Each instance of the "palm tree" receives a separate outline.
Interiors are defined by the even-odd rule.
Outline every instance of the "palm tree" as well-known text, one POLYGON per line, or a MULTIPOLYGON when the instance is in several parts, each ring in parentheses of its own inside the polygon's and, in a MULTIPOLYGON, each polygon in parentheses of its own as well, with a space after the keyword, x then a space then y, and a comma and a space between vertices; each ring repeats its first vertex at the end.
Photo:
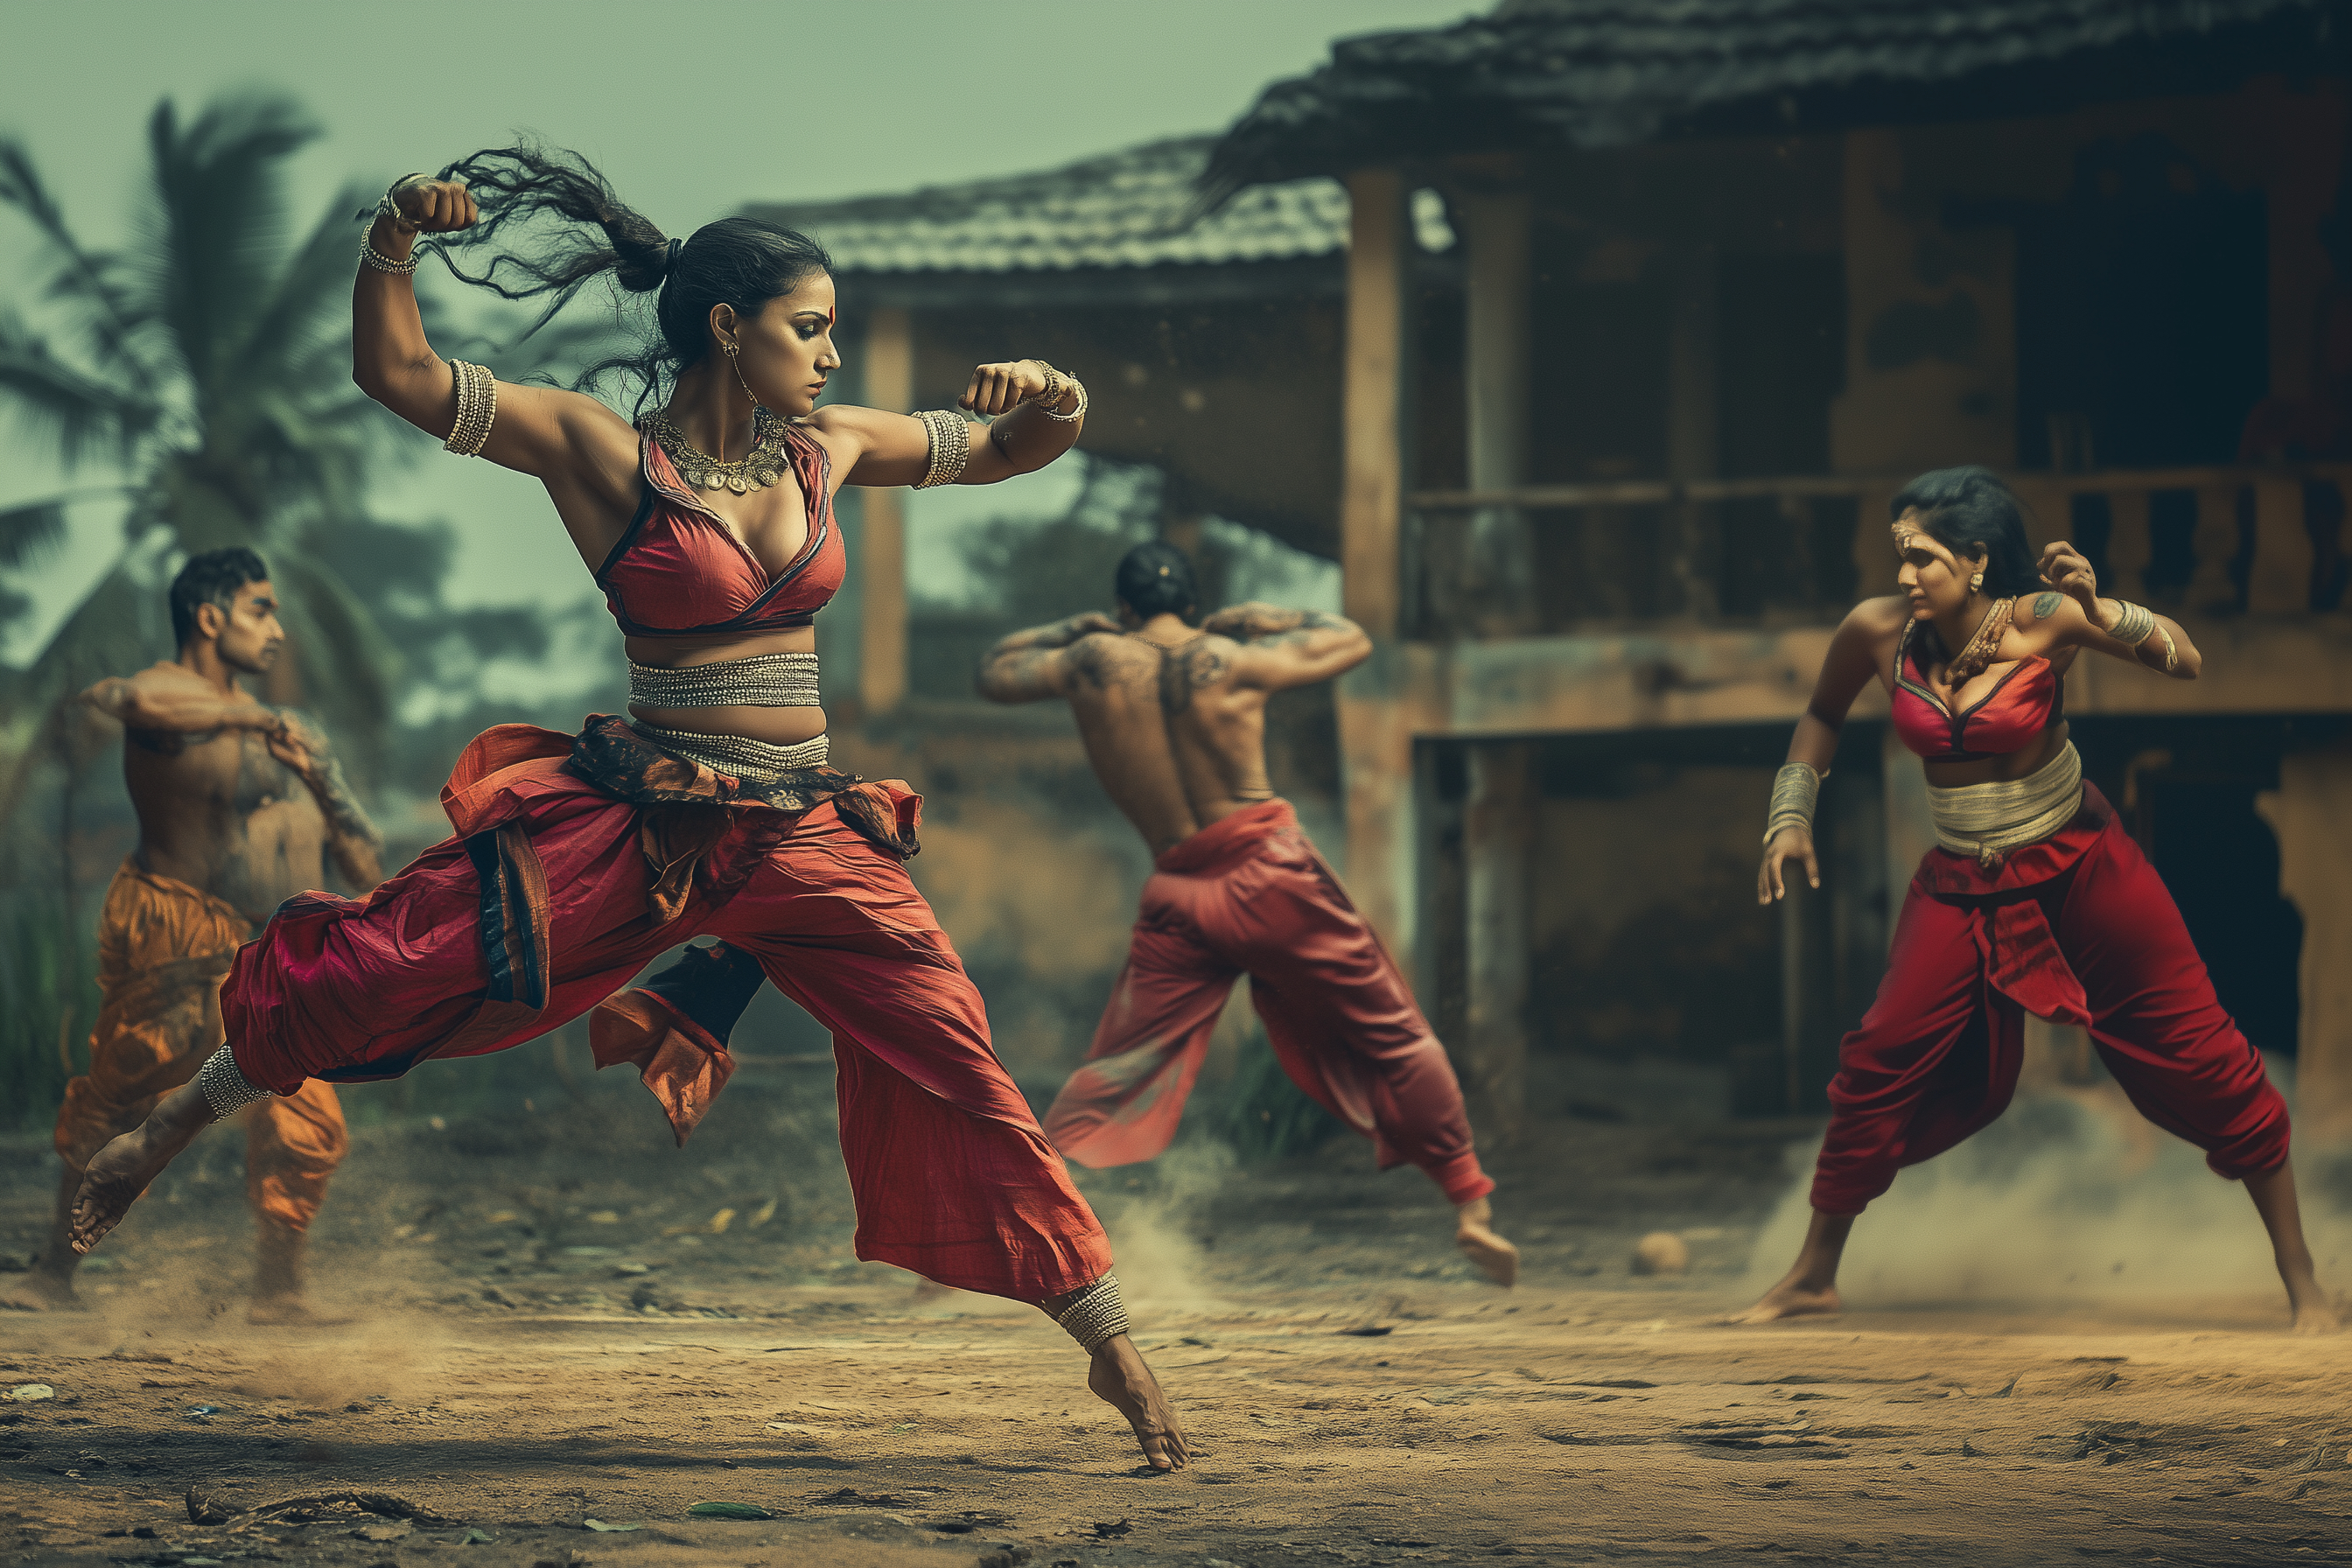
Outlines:
MULTIPOLYGON (((58 330, 46 336, 14 310, 0 310, 0 399, 45 438, 69 474, 100 462, 119 475, 127 505, 121 544, 108 572, 28 668, 0 688, 0 822, 8 819, 43 753, 72 760, 71 695, 92 679, 141 668, 170 643, 160 589, 170 555, 242 544, 261 552, 279 589, 292 657, 270 679, 269 698, 316 707, 364 773, 381 742, 397 658, 352 589, 318 558, 316 541, 364 512, 362 482, 369 461, 399 426, 381 416, 350 381, 346 304, 354 262, 356 188, 339 195, 304 236, 290 235, 284 193, 285 161, 319 132, 292 101, 274 95, 239 94, 216 99, 184 126, 168 98, 149 118, 150 175, 134 247, 109 254, 81 244, 22 142, 0 138, 0 198, 35 226, 53 263, 42 317, 58 330)), ((55 547, 62 538, 70 492, 0 512, 0 565, 23 565, 55 547)))

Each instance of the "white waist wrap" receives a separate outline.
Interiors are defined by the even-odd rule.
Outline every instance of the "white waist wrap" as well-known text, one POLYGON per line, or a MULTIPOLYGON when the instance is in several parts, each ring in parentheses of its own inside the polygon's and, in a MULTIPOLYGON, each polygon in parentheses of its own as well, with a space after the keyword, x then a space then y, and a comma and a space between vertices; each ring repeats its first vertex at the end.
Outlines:
POLYGON ((2084 791, 2080 756, 2070 741, 2057 756, 2028 777, 1945 788, 1928 785, 1927 794, 1939 844, 1948 850, 1975 858, 1988 866, 2007 850, 2044 839, 2062 828, 2080 809, 2084 791))

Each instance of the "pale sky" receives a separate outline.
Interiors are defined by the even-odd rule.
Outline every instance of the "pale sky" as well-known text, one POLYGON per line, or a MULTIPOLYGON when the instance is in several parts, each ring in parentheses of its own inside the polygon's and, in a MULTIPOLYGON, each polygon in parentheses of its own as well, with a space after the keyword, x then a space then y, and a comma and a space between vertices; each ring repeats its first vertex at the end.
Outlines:
MULTIPOLYGON (((25 140, 83 237, 100 246, 122 240, 144 161, 143 122, 159 97, 174 96, 186 114, 218 89, 255 84, 290 89, 326 128, 296 165, 295 215, 306 222, 346 177, 375 182, 445 163, 527 128, 591 156, 627 201, 677 235, 750 201, 835 197, 1045 168, 1154 138, 1218 130, 1244 111, 1267 82, 1320 64, 1333 37, 1450 23, 1476 7, 1465 0, 910 0, 530 4, 415 0, 383 5, 119 0, 0 0, 7 61, 0 128, 25 140)), ((485 465, 436 458, 393 478, 377 510, 390 519, 450 518, 466 541, 453 599, 572 601, 591 592, 536 483, 485 465)), ((100 503, 76 510, 74 543, 41 581, 65 606, 110 554, 118 514, 100 503)), ((0 422, 0 507, 51 492, 58 479, 14 423, 0 422)), ((0 213, 0 303, 33 313, 30 233, 19 218, 0 213)), ((1055 510, 1067 488, 1050 473, 971 496, 982 511, 1055 510)), ((914 520, 919 535, 949 521, 937 507, 914 520)))

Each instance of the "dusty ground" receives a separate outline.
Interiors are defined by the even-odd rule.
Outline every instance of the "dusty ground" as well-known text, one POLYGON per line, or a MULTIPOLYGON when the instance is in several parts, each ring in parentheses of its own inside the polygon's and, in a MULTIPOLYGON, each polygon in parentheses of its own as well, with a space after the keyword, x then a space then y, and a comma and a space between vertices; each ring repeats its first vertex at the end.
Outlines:
MULTIPOLYGON (((845 1205, 817 1084, 739 1084, 688 1152, 661 1145, 650 1106, 605 1095, 559 1112, 363 1131, 319 1232, 320 1298, 360 1314, 348 1328, 248 1330, 239 1292, 247 1244, 235 1139, 217 1135, 109 1241, 84 1317, 0 1316, 0 1390, 41 1384, 54 1397, 0 1402, 0 1551, 19 1563, 556 1563, 1267 1564, 1429 1561, 2279 1563, 2352 1562, 2352 1342, 2289 1339, 2271 1297, 1852 1312, 1835 1322, 1722 1330, 1798 1126, 1562 1125, 1536 1162, 1507 1163, 1501 1217, 1528 1247, 1527 1282, 1505 1294, 1450 1260, 1444 1205, 1409 1171, 1374 1178, 1360 1144, 1238 1173, 1199 1153, 1150 1173, 1087 1178, 1119 1243, 1144 1343, 1188 1420, 1198 1460, 1178 1477, 1139 1475, 1124 1425, 1084 1393, 1075 1348, 1026 1309, 965 1295, 924 1304, 898 1273, 848 1259, 845 1205), (1690 1237, 1696 1266, 1681 1279, 1632 1278, 1632 1241, 1656 1226, 1690 1237), (253 1506, 352 1490, 380 1495, 368 1514, 334 1502, 239 1514, 253 1506), (740 1522, 688 1515, 708 1500, 753 1502, 778 1517, 740 1522), (191 1523, 191 1489, 232 1521, 191 1523)), ((51 1179, 34 1139, 0 1150, 0 1252, 30 1248, 51 1179)))

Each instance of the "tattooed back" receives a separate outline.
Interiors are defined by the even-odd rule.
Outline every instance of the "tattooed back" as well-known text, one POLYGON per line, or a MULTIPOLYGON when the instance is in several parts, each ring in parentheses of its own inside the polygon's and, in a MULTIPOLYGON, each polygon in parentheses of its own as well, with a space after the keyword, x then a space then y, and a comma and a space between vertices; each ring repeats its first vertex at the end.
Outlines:
POLYGON ((1271 797, 1264 751, 1264 725, 1267 691, 1235 679, 1240 646, 1221 634, 1201 633, 1170 649, 1131 635, 1097 632, 1076 640, 1066 651, 1071 675, 1066 689, 1091 763, 1115 802, 1157 853, 1242 806, 1271 797))

